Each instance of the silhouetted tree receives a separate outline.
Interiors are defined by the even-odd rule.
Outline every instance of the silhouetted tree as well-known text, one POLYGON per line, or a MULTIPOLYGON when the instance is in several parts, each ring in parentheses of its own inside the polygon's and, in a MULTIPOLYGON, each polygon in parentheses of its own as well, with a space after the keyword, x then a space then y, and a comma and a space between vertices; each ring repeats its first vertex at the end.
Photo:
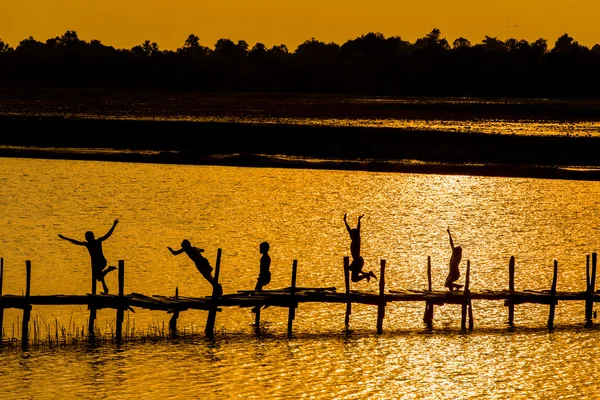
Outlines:
POLYGON ((4 42, 0 39, 0 53, 6 52, 13 51, 12 47, 9 46, 9 44, 4 42))
POLYGON ((200 38, 194 34, 190 34, 186 40, 181 48, 177 49, 177 53, 183 54, 193 59, 197 60, 204 57, 208 56, 211 52, 210 48, 200 45, 200 38))
POLYGON ((449 51, 450 47, 447 40, 441 37, 441 31, 436 28, 423 37, 416 40, 414 46, 415 67, 413 71, 413 80, 420 92, 426 95, 443 94, 447 94, 447 86, 443 83, 453 79, 452 74, 447 70, 439 67, 446 64, 450 55, 449 51))
POLYGON ((430 33, 423 37, 416 40, 415 45, 414 44, 415 49, 424 49, 431 52, 437 52, 450 49, 449 45, 446 39, 441 37, 441 31, 435 27, 430 33))
POLYGON ((0 38, 0 86, 6 84, 10 80, 11 74, 10 69, 5 67, 7 58, 8 60, 8 54, 14 50, 7 43, 3 42, 0 38))
POLYGON ((565 33, 556 40, 555 45, 548 56, 548 79, 550 79, 553 90, 556 95, 561 97, 568 96, 588 96, 595 91, 598 73, 588 67, 598 62, 594 60, 592 52, 584 46, 582 46, 569 35, 565 33))
POLYGON ((495 37, 493 37, 485 36, 485 37, 482 42, 482 45, 485 51, 504 51, 505 47, 504 42, 503 42, 495 37))
POLYGON ((539 55, 543 55, 548 51, 548 47, 546 39, 540 38, 539 37, 532 45, 532 49, 538 53, 539 55))
POLYGON ((340 46, 332 42, 326 43, 312 38, 299 45, 293 54, 294 72, 294 76, 297 77, 294 83, 297 88, 304 88, 304 90, 311 92, 334 92, 339 90, 340 77, 339 72, 340 46))
POLYGON ((552 51, 560 53, 572 53, 580 48, 579 43, 567 34, 561 36, 556 40, 555 45, 552 51))
POLYGON ((270 58, 280 64, 283 65, 289 61, 292 56, 287 47, 284 43, 280 45, 274 45, 269 51, 270 58))
POLYGON ((190 34, 186 40, 184 44, 183 49, 195 49, 200 48, 200 41, 199 37, 193 34, 190 34))
POLYGON ((471 42, 468 40, 462 37, 458 37, 460 38, 455 39, 452 46, 454 49, 463 48, 467 48, 471 47, 471 42))
POLYGON ((158 44, 155 42, 150 42, 150 40, 146 40, 140 45, 134 46, 131 51, 135 57, 142 58, 147 58, 158 55, 160 52, 158 44))
POLYGON ((14 74, 16 82, 28 85, 46 85, 50 80, 45 67, 45 63, 47 52, 45 45, 31 37, 21 41, 13 53, 14 61, 11 69, 14 74))
POLYGON ((190 34, 186 39, 182 47, 175 50, 173 63, 166 65, 170 70, 170 78, 171 82, 169 86, 179 89, 191 89, 198 90, 207 89, 207 83, 210 79, 209 60, 212 50, 209 48, 200 44, 200 38, 194 34, 190 34))
POLYGON ((412 48, 411 44, 397 36, 386 38, 383 34, 370 32, 355 39, 348 41, 341 46, 342 54, 342 70, 344 78, 344 86, 348 91, 362 93, 373 93, 392 94, 399 90, 407 90, 406 78, 411 72, 413 65, 410 59, 412 48))
POLYGON ((240 90, 245 90, 245 81, 244 77, 247 72, 246 58, 247 58, 248 45, 245 41, 241 40, 236 43, 229 39, 219 39, 215 44, 211 59, 211 71, 213 83, 219 86, 221 90, 231 91, 240 90))
POLYGON ((265 57, 267 53, 267 49, 265 45, 259 42, 254 45, 249 54, 249 56, 256 57, 265 57))
POLYGON ((313 38, 301 43, 293 53, 283 44, 268 48, 260 42, 251 47, 244 39, 235 43, 229 39, 218 39, 213 49, 201 45, 198 35, 190 34, 176 51, 160 50, 158 43, 148 40, 130 49, 116 49, 97 40, 86 41, 79 38, 75 31, 68 30, 62 35, 39 42, 32 37, 22 40, 14 50, 0 39, 0 85, 27 85, 37 87, 169 88, 199 90, 360 93, 378 95, 530 96, 545 97, 568 96, 600 97, 600 44, 588 49, 566 34, 559 37, 549 52, 546 39, 541 38, 533 42, 512 38, 503 41, 487 35, 481 43, 473 45, 466 38, 460 37, 454 40, 451 48, 439 29, 434 30, 412 43, 395 36, 387 37, 377 32, 370 32, 339 45, 332 42, 326 43, 313 38))

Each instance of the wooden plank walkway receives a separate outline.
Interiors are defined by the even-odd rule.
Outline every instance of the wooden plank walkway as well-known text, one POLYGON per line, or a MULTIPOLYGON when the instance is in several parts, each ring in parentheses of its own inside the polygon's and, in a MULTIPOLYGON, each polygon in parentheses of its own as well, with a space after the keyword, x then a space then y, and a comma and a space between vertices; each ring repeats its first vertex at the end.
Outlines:
MULTIPOLYGON (((139 293, 124 294, 124 262, 119 260, 119 294, 96 294, 94 280, 91 294, 81 295, 30 295, 31 263, 26 260, 26 290, 24 295, 2 295, 2 281, 5 261, 0 258, 0 328, 5 308, 23 309, 22 338, 23 348, 27 347, 30 313, 33 306, 86 305, 90 311, 88 331, 93 338, 96 310, 106 308, 117 310, 117 341, 122 340, 123 311, 141 309, 164 311, 172 315, 169 326, 172 337, 177 335, 177 320, 179 313, 190 309, 209 311, 205 331, 207 337, 213 338, 216 313, 227 307, 251 308, 255 315, 255 328, 260 329, 260 309, 267 307, 283 307, 289 310, 288 333, 291 334, 296 308, 302 303, 338 303, 346 305, 345 325, 348 330, 352 304, 360 304, 378 306, 377 332, 381 334, 386 305, 397 302, 425 302, 423 322, 432 327, 434 307, 449 304, 462 305, 461 330, 473 330, 472 300, 503 301, 508 308, 508 324, 514 326, 514 306, 522 303, 549 305, 548 328, 553 329, 555 308, 559 301, 585 301, 585 326, 592 326, 593 304, 600 301, 600 291, 595 291, 597 255, 593 253, 586 258, 586 278, 587 290, 579 292, 557 292, 558 262, 554 262, 553 280, 550 289, 538 291, 527 290, 519 291, 514 290, 514 280, 515 262, 512 256, 509 263, 509 289, 497 291, 489 290, 470 290, 470 261, 467 260, 464 289, 457 291, 433 291, 431 280, 431 259, 428 258, 428 290, 385 289, 385 260, 381 260, 379 291, 350 290, 349 257, 344 258, 345 291, 340 292, 334 287, 296 287, 297 260, 292 263, 292 286, 284 288, 258 291, 252 290, 239 290, 234 293, 197 297, 179 296, 177 288, 174 296, 160 295, 147 295, 139 293)), ((221 249, 218 249, 214 280, 218 283, 221 249)))
MULTIPOLYGON (((461 304, 466 300, 464 291, 449 292, 445 291, 389 290, 382 298, 377 292, 353 290, 349 293, 339 292, 333 288, 296 289, 293 294, 291 288, 281 288, 262 292, 249 290, 230 294, 224 294, 218 298, 218 306, 223 307, 233 307, 252 308, 258 306, 288 308, 296 303, 351 303, 371 305, 379 305, 382 301, 386 303, 403 302, 431 302, 437 305, 452 304, 461 304)), ((122 297, 113 294, 103 295, 32 295, 28 296, 4 295, 0 296, 0 307, 4 309, 11 308, 24 309, 30 306, 65 305, 80 305, 92 307, 117 309, 121 307, 165 311, 179 310, 184 311, 189 309, 200 310, 210 310, 213 301, 211 296, 195 297, 156 295, 146 295, 135 292, 122 297)), ((487 300, 492 301, 503 300, 518 304, 528 303, 548 305, 553 301, 549 290, 535 291, 499 291, 483 290, 481 291, 470 291, 469 299, 474 300, 487 300)), ((556 292, 554 299, 555 304, 559 301, 585 301, 600 302, 600 292, 589 294, 585 292, 556 292)))

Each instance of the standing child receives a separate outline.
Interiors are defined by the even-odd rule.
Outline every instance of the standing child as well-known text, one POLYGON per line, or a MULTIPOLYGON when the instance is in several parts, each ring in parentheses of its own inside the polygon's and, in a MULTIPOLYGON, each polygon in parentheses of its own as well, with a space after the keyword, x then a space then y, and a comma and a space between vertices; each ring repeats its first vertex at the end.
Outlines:
POLYGON ((263 287, 270 283, 271 279, 270 267, 271 261, 270 255, 268 253, 270 247, 269 243, 265 241, 259 245, 259 250, 262 255, 260 259, 260 267, 259 274, 256 285, 255 290, 258 291, 262 291, 263 287))
POLYGON ((454 246, 453 239, 449 227, 447 230, 449 237, 450 244, 452 251, 452 253, 449 265, 449 273, 445 283, 445 287, 447 287, 451 292, 455 289, 459 289, 463 287, 463 285, 455 283, 460 277, 459 263, 460 264, 462 256, 462 246, 454 246))
MULTIPOLYGON (((262 255, 260 259, 260 265, 259 274, 255 288, 255 291, 262 291, 263 287, 270 283, 271 279, 270 267, 271 261, 270 255, 268 253, 270 247, 269 243, 265 241, 259 245, 259 250, 262 255)), ((260 309, 260 306, 254 306, 251 311, 256 314, 260 309)), ((269 306, 267 305, 265 308, 269 306)))

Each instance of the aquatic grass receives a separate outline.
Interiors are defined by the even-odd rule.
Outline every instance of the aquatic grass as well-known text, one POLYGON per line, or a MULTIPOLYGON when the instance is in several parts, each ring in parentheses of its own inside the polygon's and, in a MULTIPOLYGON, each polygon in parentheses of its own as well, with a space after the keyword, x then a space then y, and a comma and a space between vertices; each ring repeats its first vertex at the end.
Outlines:
MULTIPOLYGON (((51 322, 47 321, 43 314, 36 313, 30 323, 32 328, 27 347, 31 349, 53 349, 63 347, 85 345, 110 345, 117 344, 115 324, 115 319, 105 319, 103 330, 96 326, 93 335, 89 335, 84 325, 78 326, 73 320, 72 314, 66 325, 61 324, 58 318, 54 316, 51 322)), ((141 326, 127 313, 124 329, 122 342, 140 343, 169 341, 173 339, 164 321, 160 321, 155 317, 148 323, 141 326)), ((0 348, 22 348, 21 333, 22 320, 18 317, 12 325, 12 333, 10 337, 4 333, 0 342, 0 348)), ((203 330, 197 328, 196 324, 192 322, 187 326, 182 326, 178 331, 177 340, 199 340, 204 338, 203 330)), ((226 337, 228 333, 224 326, 217 330, 216 336, 222 338, 226 337)))

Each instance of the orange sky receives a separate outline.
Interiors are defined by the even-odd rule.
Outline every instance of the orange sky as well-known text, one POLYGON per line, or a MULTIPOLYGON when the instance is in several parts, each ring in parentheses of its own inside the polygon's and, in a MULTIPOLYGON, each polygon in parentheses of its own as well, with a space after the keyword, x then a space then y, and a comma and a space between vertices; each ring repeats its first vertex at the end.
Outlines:
POLYGON ((106 45, 128 49, 147 40, 156 41, 160 49, 173 50, 181 46, 191 32, 200 37, 201 44, 213 48, 217 39, 245 40, 251 47, 259 41, 269 47, 285 43, 292 52, 301 43, 313 37, 321 41, 341 44, 369 32, 380 32, 387 37, 396 35, 411 42, 437 28, 450 43, 461 35, 476 45, 487 35, 504 40, 511 37, 531 41, 541 38, 547 39, 551 48, 559 36, 566 33, 583 45, 590 47, 600 42, 600 0, 522 0, 486 1, 462 0, 447 1, 435 0, 305 0, 301 2, 292 0, 202 0, 103 0, 0 0, 0 39, 14 47, 22 40, 30 36, 41 41, 61 35, 68 30, 75 30, 80 38, 87 41, 97 39, 106 45))

